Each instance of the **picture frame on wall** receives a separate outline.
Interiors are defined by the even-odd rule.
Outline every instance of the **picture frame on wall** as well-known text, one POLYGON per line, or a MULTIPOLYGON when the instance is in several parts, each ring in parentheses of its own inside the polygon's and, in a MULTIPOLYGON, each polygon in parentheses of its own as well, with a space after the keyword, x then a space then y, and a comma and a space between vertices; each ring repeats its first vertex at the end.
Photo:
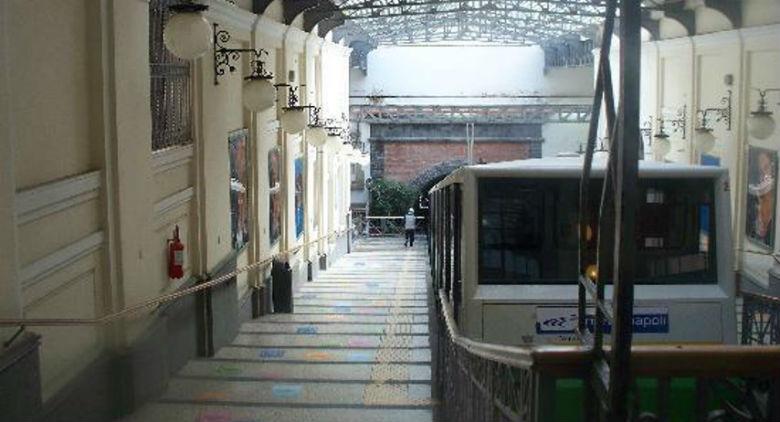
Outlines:
POLYGON ((281 162, 279 146, 275 146, 268 151, 268 159, 269 195, 269 242, 271 247, 279 241, 281 235, 282 213, 282 201, 280 185, 281 162))
POLYGON ((296 237, 300 237, 303 233, 304 229, 304 177, 303 173, 304 169, 304 163, 303 158, 296 158, 294 162, 295 203, 295 225, 296 237))
POLYGON ((248 129, 244 128, 233 131, 228 134, 228 144, 230 175, 229 185, 230 199, 231 231, 232 247, 237 250, 241 249, 249 240, 249 197, 248 193, 249 181, 249 157, 248 150, 249 134, 248 129))
POLYGON ((280 184, 280 154, 279 147, 275 146, 269 150, 268 155, 268 166, 269 188, 272 189, 277 188, 280 184))
POLYGON ((777 170, 778 158, 777 151, 764 148, 750 146, 748 152, 746 218, 746 224, 745 228, 747 237, 750 241, 762 247, 773 250, 775 242, 777 182, 777 170))

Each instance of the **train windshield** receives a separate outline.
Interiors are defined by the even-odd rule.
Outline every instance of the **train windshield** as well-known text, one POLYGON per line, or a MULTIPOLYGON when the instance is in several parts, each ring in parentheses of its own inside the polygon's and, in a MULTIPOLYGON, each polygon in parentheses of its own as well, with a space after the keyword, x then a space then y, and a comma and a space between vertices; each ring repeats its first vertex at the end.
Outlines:
MULTIPOLYGON (((479 181, 479 284, 560 284, 576 282, 578 262, 578 179, 524 179, 484 178, 479 181)), ((716 283, 714 194, 712 179, 639 179, 640 200, 636 228, 636 282, 642 284, 691 284, 716 283)), ((594 258, 597 242, 597 227, 594 220, 588 227, 589 255, 594 258)), ((599 204, 600 191, 591 198, 591 203, 599 204)), ((601 187, 601 180, 594 179, 594 185, 601 187)), ((606 274, 606 279, 611 280, 611 274, 606 274)))

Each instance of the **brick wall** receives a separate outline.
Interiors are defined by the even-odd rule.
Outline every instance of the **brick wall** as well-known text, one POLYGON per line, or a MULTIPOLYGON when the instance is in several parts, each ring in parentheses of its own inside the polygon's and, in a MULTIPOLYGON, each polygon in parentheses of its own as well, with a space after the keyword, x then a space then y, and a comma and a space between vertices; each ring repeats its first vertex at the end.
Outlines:
MULTIPOLYGON (((426 169, 443 162, 465 159, 466 155, 466 147, 464 142, 447 142, 428 140, 417 142, 405 140, 401 141, 391 141, 385 140, 374 144, 382 144, 381 177, 404 182, 409 182, 426 169)), ((494 162, 530 158, 534 156, 532 149, 537 142, 507 142, 477 141, 474 146, 474 162, 494 162)), ((372 167, 376 163, 372 161, 372 167)), ((376 173, 371 176, 377 177, 376 173)))

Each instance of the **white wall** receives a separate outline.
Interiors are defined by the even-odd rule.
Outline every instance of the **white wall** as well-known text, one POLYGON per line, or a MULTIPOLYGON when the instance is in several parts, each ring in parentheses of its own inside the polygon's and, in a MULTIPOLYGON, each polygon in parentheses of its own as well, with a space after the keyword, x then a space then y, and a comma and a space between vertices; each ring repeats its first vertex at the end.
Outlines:
MULTIPOLYGON (((369 95, 379 92, 384 95, 428 95, 435 96, 458 95, 496 97, 514 95, 572 95, 587 96, 592 95, 592 68, 588 67, 551 70, 544 74, 544 53, 540 47, 493 46, 381 46, 369 53, 367 74, 363 75, 361 71, 353 69, 351 75, 350 95, 369 95)), ((440 104, 492 104, 515 103, 519 100, 489 98, 481 99, 445 99, 435 99, 440 104)), ((393 103, 420 104, 431 104, 431 99, 410 100, 394 100, 393 103)))
MULTIPOLYGON (((369 53, 367 74, 352 68, 350 76, 350 92, 352 104, 361 104, 367 101, 362 96, 378 94, 382 95, 419 96, 423 98, 389 98, 384 100, 385 104, 444 105, 493 105, 563 103, 589 104, 593 91, 593 67, 544 69, 544 51, 537 46, 381 46, 369 53), (553 96, 546 98, 510 98, 513 96, 553 96)), ((544 143, 542 147, 542 156, 553 156, 560 152, 574 151, 587 134, 587 124, 550 123, 543 126, 544 143)))
MULTIPOLYGON (((732 205, 732 222, 737 268, 759 284, 768 285, 768 273, 772 268, 772 257, 745 252, 754 251, 777 254, 780 249, 779 232, 776 227, 775 246, 773 250, 767 250, 745 238, 747 151, 751 145, 780 151, 780 134, 777 130, 768 140, 757 140, 748 135, 746 123, 749 112, 756 109, 758 97, 753 88, 780 88, 780 74, 776 71, 780 65, 780 25, 776 24, 733 30, 726 30, 681 38, 643 43, 644 57, 642 68, 642 79, 657 82, 654 88, 651 83, 643 86, 642 119, 650 115, 657 116, 665 110, 667 114, 685 104, 688 110, 687 135, 684 140, 679 132, 671 135, 672 151, 664 158, 669 161, 697 164, 701 160, 692 136, 693 128, 699 125, 695 110, 722 106, 720 99, 732 90, 732 111, 731 130, 722 122, 710 121, 708 126, 713 128, 717 140, 714 148, 709 154, 720 158, 721 165, 729 169, 732 205), (725 81, 727 75, 734 80, 730 85, 725 81)), ((780 112, 777 103, 780 98, 775 94, 767 101, 771 111, 780 112)), ((696 27, 710 29, 717 25, 704 22, 696 27)), ((775 221, 780 217, 776 212, 775 221)))

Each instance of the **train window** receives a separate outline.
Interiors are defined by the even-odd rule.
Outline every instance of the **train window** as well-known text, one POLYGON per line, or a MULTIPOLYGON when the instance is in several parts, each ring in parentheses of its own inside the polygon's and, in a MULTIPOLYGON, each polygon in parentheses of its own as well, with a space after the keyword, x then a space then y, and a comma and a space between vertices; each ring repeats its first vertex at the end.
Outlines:
MULTIPOLYGON (((555 284, 576 282, 578 262, 578 179, 514 179, 484 178, 479 182, 479 283, 484 284, 555 284)), ((641 202, 638 210, 636 232, 637 264, 637 282, 645 284, 682 283, 714 283, 717 279, 714 261, 715 230, 711 180, 683 179, 643 179, 639 186, 641 202)), ((595 253, 597 228, 593 223, 593 237, 589 243, 595 253)), ((590 203, 599 204, 598 191, 590 203)))

